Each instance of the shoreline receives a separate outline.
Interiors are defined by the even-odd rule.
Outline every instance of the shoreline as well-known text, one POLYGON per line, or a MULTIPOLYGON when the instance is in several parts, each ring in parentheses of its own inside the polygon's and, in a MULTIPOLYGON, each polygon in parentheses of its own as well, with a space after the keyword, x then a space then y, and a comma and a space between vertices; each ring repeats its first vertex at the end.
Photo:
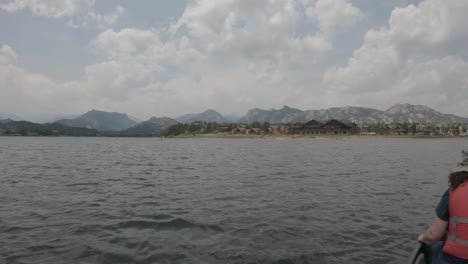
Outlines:
POLYGON ((308 140, 391 140, 400 139, 404 140, 421 139, 467 139, 468 141, 468 136, 421 136, 399 135, 315 135, 263 135, 236 135, 217 133, 219 134, 209 134, 187 135, 182 135, 166 137, 157 137, 164 139, 193 139, 197 138, 216 139, 259 139, 282 140, 295 140, 299 139, 308 140))
POLYGON ((458 139, 468 139, 468 136, 422 136, 400 135, 315 135, 262 135, 235 135, 220 133, 215 134, 186 134, 182 135, 165 137, 145 136, 137 137, 139 136, 42 136, 32 135, 28 136, 14 135, 0 135, 0 137, 12 137, 19 138, 23 137, 30 138, 64 138, 68 137, 89 138, 140 138, 169 139, 243 139, 257 139, 280 140, 407 140, 430 139, 441 139, 445 140, 458 139))

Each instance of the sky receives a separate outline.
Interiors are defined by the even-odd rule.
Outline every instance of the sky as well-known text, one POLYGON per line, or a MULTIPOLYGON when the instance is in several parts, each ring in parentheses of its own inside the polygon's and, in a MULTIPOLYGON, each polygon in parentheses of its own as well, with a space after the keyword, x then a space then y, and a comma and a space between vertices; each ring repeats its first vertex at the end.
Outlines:
POLYGON ((398 103, 423 104, 442 112, 468 117, 468 28, 465 24, 468 11, 468 1, 460 0, 208 0, 142 0, 136 1, 100 0, 0 0, 0 112, 12 113, 33 121, 63 115, 84 113, 92 109, 126 113, 144 120, 153 117, 172 117, 213 109, 223 114, 243 115, 251 108, 278 109, 286 105, 304 110, 346 106, 361 106, 384 110, 398 103))

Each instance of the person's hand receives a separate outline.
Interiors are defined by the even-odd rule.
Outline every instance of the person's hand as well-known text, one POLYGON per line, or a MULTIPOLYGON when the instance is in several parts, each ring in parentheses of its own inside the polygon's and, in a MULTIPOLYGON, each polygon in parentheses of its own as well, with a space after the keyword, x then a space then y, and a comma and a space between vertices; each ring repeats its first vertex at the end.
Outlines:
POLYGON ((425 243, 425 238, 424 234, 420 234, 418 237, 417 241, 420 243, 425 243))

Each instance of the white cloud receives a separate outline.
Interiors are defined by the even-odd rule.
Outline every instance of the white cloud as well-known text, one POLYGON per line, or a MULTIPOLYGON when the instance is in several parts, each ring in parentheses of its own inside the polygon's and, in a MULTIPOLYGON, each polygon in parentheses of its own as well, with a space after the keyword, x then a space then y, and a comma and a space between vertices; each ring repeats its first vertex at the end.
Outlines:
POLYGON ((408 65, 406 74, 397 84, 394 88, 390 90, 394 97, 402 101, 408 98, 413 98, 414 103, 421 104, 425 104, 443 106, 444 110, 453 113, 465 113, 468 100, 468 63, 457 56, 449 56, 438 59, 434 59, 412 65, 408 65))
POLYGON ((188 5, 178 22, 171 28, 172 32, 188 31, 189 36, 197 40, 200 48, 213 54, 222 55, 228 53, 240 57, 248 58, 257 57, 277 61, 289 56, 289 52, 312 52, 320 54, 331 49, 335 31, 339 28, 339 24, 346 24, 349 29, 363 16, 360 10, 344 0, 320 0, 310 9, 310 13, 318 13, 317 20, 319 24, 319 30, 305 33, 298 33, 298 24, 304 22, 304 5, 309 6, 309 4, 294 0, 265 0, 245 1, 223 0, 198 0, 188 5))
POLYGON ((132 28, 127 28, 120 31, 107 30, 98 35, 92 42, 92 47, 95 48, 97 53, 105 56, 107 61, 94 65, 88 66, 86 70, 86 79, 90 79, 89 76, 94 76, 93 79, 99 79, 99 76, 105 73, 110 62, 113 66, 118 65, 119 71, 110 71, 115 73, 114 83, 119 80, 119 86, 124 86, 128 88, 148 82, 156 82, 160 81, 162 75, 166 76, 188 71, 202 59, 202 54, 190 45, 190 41, 186 38, 182 38, 164 42, 161 41, 159 32, 155 30, 144 30, 132 28))
POLYGON ((352 5, 351 1, 345 0, 317 0, 313 5, 306 9, 306 13, 309 19, 315 21, 318 25, 322 33, 328 36, 335 34, 337 31, 349 29, 355 25, 364 18, 364 16, 360 9, 352 5))
MULTIPOLYGON (((82 78, 68 82, 56 82, 42 75, 32 74, 16 65, 16 53, 7 45, 0 48, 0 82, 9 86, 0 92, 0 105, 6 105, 19 114, 39 105, 72 113, 83 112, 91 108, 125 112, 145 118, 155 115, 175 115, 212 108, 227 112, 243 113, 251 107, 272 108, 285 104, 306 109, 349 104, 381 108, 397 102, 405 102, 425 104, 454 113, 466 113, 468 77, 467 57, 468 31, 464 26, 464 14, 467 10, 466 3, 457 1, 427 0, 419 5, 394 9, 387 26, 367 32, 361 47, 354 51, 346 64, 326 70, 324 66, 335 53, 334 45, 339 37, 365 19, 365 15, 348 0, 257 0, 247 1, 225 0, 197 0, 189 4, 179 19, 165 28, 129 28, 104 30, 91 41, 89 48, 103 60, 85 67, 82 78), (15 105, 7 98, 19 98, 20 103, 15 105)), ((89 16, 86 23, 76 25, 101 24, 112 25, 125 10, 117 8, 115 17, 89 16)), ((93 12, 87 9, 82 17, 93 12)))
POLYGON ((98 52, 112 58, 132 56, 146 50, 151 47, 158 46, 162 44, 159 38, 158 32, 153 30, 144 30, 133 28, 126 28, 117 32, 111 29, 106 30, 102 32, 92 41, 92 45, 96 48, 98 52))
POLYGON ((16 54, 12 48, 10 46, 6 45, 2 45, 0 48, 0 65, 16 64, 17 58, 16 54))
POLYGON ((34 14, 40 16, 44 16, 54 18, 69 17, 84 13, 93 7, 95 3, 95 0, 14 0, 8 3, 0 4, 0 9, 11 13, 19 11, 24 9, 28 9, 34 14))
MULTIPOLYGON (((92 86, 82 81, 76 82, 63 83, 57 82, 43 75, 29 72, 17 65, 16 55, 13 49, 6 45, 0 47, 0 106, 4 109, 24 116, 38 115, 46 113, 64 113, 64 111, 71 111, 68 113, 79 112, 96 107, 95 103, 98 104, 105 101, 93 94, 92 86)), ((101 104, 105 107, 105 103, 101 104)))
POLYGON ((199 47, 204 51, 214 54, 236 53, 237 56, 249 57, 254 56, 260 57, 265 56, 279 56, 278 52, 283 48, 287 47, 289 41, 295 38, 296 26, 299 16, 295 1, 291 0, 278 0, 266 1, 262 0, 250 1, 218 0, 200 0, 188 5, 182 16, 172 30, 184 29, 188 31, 190 37, 198 41, 199 47))
POLYGON ((466 80, 466 62, 468 39, 468 29, 464 27, 465 15, 468 10, 468 2, 453 0, 426 0, 417 6, 411 5, 404 8, 397 8, 393 10, 387 26, 377 30, 371 30, 366 34, 363 45, 355 51, 346 66, 331 68, 324 76, 324 83, 330 98, 334 98, 334 103, 342 102, 365 105, 388 105, 393 103, 405 101, 433 105, 441 110, 450 111, 460 114, 466 113, 466 105, 462 105, 468 100, 468 93, 456 92, 462 90, 468 91, 468 86, 466 80), (458 110, 452 106, 459 106, 458 110))
POLYGON ((65 98, 74 97, 74 103, 83 107, 95 102, 105 107, 126 106, 134 110, 133 114, 145 116, 158 114, 143 112, 141 105, 147 103, 153 105, 153 109, 168 109, 169 113, 176 115, 188 111, 196 111, 208 108, 227 107, 226 112, 243 112, 247 108, 255 106, 270 107, 271 101, 279 106, 308 88, 302 80, 309 80, 314 64, 323 59, 332 46, 332 38, 324 38, 319 31, 312 29, 305 33, 299 33, 297 27, 299 23, 305 23, 306 17, 301 5, 296 0, 265 0, 245 1, 223 0, 198 0, 188 5, 179 20, 169 28, 147 29, 125 28, 119 31, 109 29, 102 32, 91 42, 90 47, 99 55, 104 57, 101 62, 85 67, 82 79, 60 84, 52 82, 53 90, 65 98), (83 97, 76 97, 79 90, 83 97))
POLYGON ((118 5, 113 13, 105 14, 101 14, 91 11, 95 4, 95 0, 13 0, 11 2, 0 4, 0 9, 6 12, 13 13, 26 9, 31 11, 34 15, 58 19, 59 18, 69 18, 68 25, 75 28, 85 27, 91 25, 96 25, 100 28, 106 28, 110 27, 116 23, 120 16, 122 16, 125 10, 122 6, 118 5))
POLYGON ((31 102, 39 102, 51 95, 54 91, 54 89, 58 86, 43 75, 27 73, 16 65, 16 55, 13 49, 7 45, 3 45, 0 49, 0 81, 1 85, 0 94, 0 105, 6 109, 18 110, 18 113, 22 112, 20 108, 29 109, 31 102))
POLYGON ((105 14, 101 14, 93 12, 89 12, 82 16, 75 19, 70 19, 68 23, 69 26, 76 28, 87 27, 85 26, 96 24, 99 28, 104 29, 113 26, 124 13, 125 12, 125 8, 119 5, 117 5, 113 13, 105 14))

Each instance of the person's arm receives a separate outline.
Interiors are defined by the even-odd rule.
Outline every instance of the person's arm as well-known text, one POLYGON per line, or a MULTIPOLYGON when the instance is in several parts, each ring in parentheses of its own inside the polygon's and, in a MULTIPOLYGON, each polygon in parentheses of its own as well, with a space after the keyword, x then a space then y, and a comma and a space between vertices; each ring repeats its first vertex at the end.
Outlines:
POLYGON ((447 230, 448 222, 443 220, 438 217, 436 217, 434 222, 430 228, 424 233, 422 234, 418 237, 418 241, 429 245, 432 245, 436 243, 442 239, 445 234, 446 230, 447 230))

